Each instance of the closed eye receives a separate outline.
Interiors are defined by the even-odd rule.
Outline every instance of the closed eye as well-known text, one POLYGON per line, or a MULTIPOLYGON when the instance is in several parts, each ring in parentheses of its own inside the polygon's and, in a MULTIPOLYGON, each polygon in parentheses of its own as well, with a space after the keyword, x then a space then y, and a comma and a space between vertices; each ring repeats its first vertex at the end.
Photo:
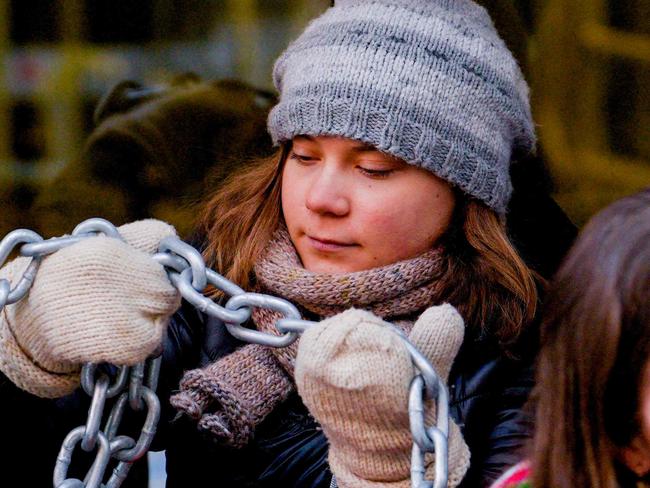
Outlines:
POLYGON ((389 176, 396 170, 394 169, 375 169, 371 168, 359 167, 360 172, 365 175, 372 178, 379 179, 387 178, 389 176))
POLYGON ((292 151, 289 157, 301 163, 305 163, 312 162, 317 158, 306 155, 296 153, 292 151))

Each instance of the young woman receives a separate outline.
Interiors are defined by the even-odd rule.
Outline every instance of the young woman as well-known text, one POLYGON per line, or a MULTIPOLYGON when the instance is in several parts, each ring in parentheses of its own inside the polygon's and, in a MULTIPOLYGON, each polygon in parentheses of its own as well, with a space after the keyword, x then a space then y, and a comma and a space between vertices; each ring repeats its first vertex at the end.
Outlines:
POLYGON ((553 281, 542 328, 542 341, 536 390, 536 428, 530 461, 516 467, 494 486, 503 487, 563 487, 622 488, 649 485, 650 455, 650 189, 616 202, 596 215, 585 228, 553 281))
MULTIPOLYGON (((168 486, 330 486, 333 471, 342 486, 408 486, 409 428, 404 403, 412 370, 399 343, 381 334, 383 320, 406 330, 448 381, 451 400, 450 485, 485 486, 519 459, 518 450, 529 435, 529 421, 522 409, 532 384, 531 355, 525 331, 535 316, 538 283, 505 235, 505 214, 511 190, 509 167, 515 155, 529 154, 536 144, 526 82, 483 8, 468 0, 342 0, 309 25, 275 64, 274 81, 281 98, 269 115, 268 130, 279 148, 277 154, 237 174, 207 205, 200 231, 207 263, 244 288, 281 296, 295 303, 305 318, 321 322, 298 346, 279 350, 236 342, 216 319, 209 319, 179 299, 160 266, 147 257, 172 230, 158 222, 139 222, 119 228, 129 245, 107 238, 87 239, 45 258, 27 299, 4 308, 0 368, 12 382, 35 395, 59 397, 78 387, 79 366, 83 361, 133 364, 164 343, 164 362, 159 390, 164 410, 157 441, 167 452, 168 486), (356 396, 360 390, 382 393, 356 396), (387 374, 373 375, 374 365, 387 374)), ((49 438, 78 424, 85 412, 78 393, 47 404, 59 422, 55 428, 45 422, 29 423, 39 436, 49 438)), ((44 403, 7 383, 3 386, 4 418, 24 418, 28 407, 44 403)), ((251 326, 273 332, 274 315, 256 309, 251 326)), ((1 270, 5 277, 18 276, 19 260, 1 270)))

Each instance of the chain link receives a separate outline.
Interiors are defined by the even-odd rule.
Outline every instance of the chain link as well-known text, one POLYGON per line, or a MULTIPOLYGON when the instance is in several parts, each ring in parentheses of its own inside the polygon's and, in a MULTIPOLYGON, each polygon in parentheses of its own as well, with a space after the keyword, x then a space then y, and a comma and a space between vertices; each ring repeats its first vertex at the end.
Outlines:
POLYGON ((87 426, 79 426, 71 431, 64 440, 56 462, 53 479, 54 487, 67 486, 77 486, 89 488, 99 488, 104 474, 110 460, 110 446, 107 437, 101 432, 97 432, 97 438, 99 445, 95 460, 83 482, 79 480, 67 478, 67 474, 74 450, 76 446, 83 438, 87 426))
POLYGON ((0 310, 2 310, 7 302, 11 289, 10 284, 11 283, 7 280, 2 279, 1 281, 0 279, 0 310))
MULTIPOLYGON (((14 303, 21 299, 26 295, 32 284, 40 263, 40 257, 33 257, 15 286, 12 289, 9 283, 9 290, 6 292, 6 285, 2 285, 2 292, 0 295, 0 303, 4 308, 4 305, 14 303)), ((0 267, 3 266, 6 260, 14 251, 17 247, 39 242, 44 240, 41 236, 31 230, 23 229, 19 229, 11 232, 0 242, 0 267)), ((1 279, 0 283, 8 283, 8 280, 1 279)))
POLYGON ((443 488, 447 486, 448 470, 448 395, 444 384, 439 380, 437 396, 432 398, 428 396, 428 391, 424 378, 421 374, 417 374, 412 380, 409 393, 409 415, 411 432, 414 440, 412 451, 411 470, 411 488, 443 488), (425 423, 426 411, 424 404, 426 400, 435 400, 437 421, 435 425, 427 427, 425 423), (426 453, 433 453, 435 457, 435 474, 433 482, 425 479, 426 469, 425 457, 426 453))
POLYGON ((91 395, 92 400, 88 415, 84 433, 81 444, 82 449, 88 452, 94 449, 100 428, 101 418, 106 400, 109 383, 108 375, 102 374, 95 384, 95 388, 91 395))
MULTIPOLYGON (((155 434, 161 411, 159 399, 155 393, 161 362, 160 353, 143 363, 115 368, 112 374, 99 370, 95 364, 85 364, 82 369, 81 384, 85 392, 92 397, 86 424, 73 429, 64 440, 56 462, 53 480, 54 488, 119 488, 133 464, 147 452, 155 434), (77 443, 85 451, 96 451, 96 457, 83 481, 66 477, 77 443), (146 417, 138 439, 116 434, 127 408, 136 411, 146 408, 146 417), (118 463, 106 484, 101 484, 111 460, 118 463), (103 430, 100 425, 109 399, 114 399, 103 430)), ((242 341, 274 347, 287 347, 298 339, 300 334, 316 323, 303 320, 295 305, 281 298, 263 294, 246 292, 234 283, 207 267, 199 251, 175 237, 165 237, 159 244, 158 252, 151 257, 166 269, 169 279, 185 300, 202 312, 223 322, 229 333, 242 341), (251 316, 253 308, 262 308, 278 312, 280 316, 275 325, 279 334, 272 334, 245 327, 251 316), (209 284, 229 297, 224 307, 203 295, 209 284)), ((413 441, 411 468, 411 488, 442 488, 447 485, 448 469, 448 451, 449 409, 447 389, 430 363, 398 328, 390 327, 399 335, 410 355, 416 372, 409 389, 409 418, 413 441), (435 454, 435 480, 426 480, 426 453, 435 454), (426 402, 436 405, 436 425, 426 426, 426 402)), ((0 268, 18 246, 20 255, 31 258, 29 265, 14 287, 5 279, 0 280, 0 309, 23 298, 31 286, 43 257, 82 240, 100 234, 122 240, 117 228, 104 219, 90 219, 78 224, 71 235, 45 240, 33 231, 22 229, 11 232, 0 243, 0 268)))

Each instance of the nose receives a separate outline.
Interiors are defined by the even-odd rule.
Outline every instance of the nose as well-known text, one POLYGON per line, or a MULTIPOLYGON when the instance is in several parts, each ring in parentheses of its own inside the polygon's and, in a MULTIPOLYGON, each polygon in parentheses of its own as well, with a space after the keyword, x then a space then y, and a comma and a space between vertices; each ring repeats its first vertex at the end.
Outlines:
POLYGON ((306 197, 306 207, 311 211, 318 214, 340 217, 347 215, 350 210, 350 199, 346 192, 345 177, 340 170, 330 167, 325 167, 314 175, 306 197))

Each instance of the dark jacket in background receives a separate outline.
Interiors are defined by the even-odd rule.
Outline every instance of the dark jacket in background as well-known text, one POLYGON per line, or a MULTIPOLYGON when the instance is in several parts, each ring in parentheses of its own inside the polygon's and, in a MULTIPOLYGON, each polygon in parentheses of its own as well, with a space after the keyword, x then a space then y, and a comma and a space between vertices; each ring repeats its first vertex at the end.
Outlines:
POLYGON ((266 131, 267 113, 275 101, 274 95, 237 80, 205 80, 188 73, 161 87, 148 87, 133 81, 120 82, 104 96, 96 108, 94 120, 95 125, 77 159, 69 162, 53 181, 40 189, 28 214, 33 225, 23 219, 19 226, 32 228, 47 237, 69 233, 80 221, 93 217, 102 217, 117 225, 145 218, 156 218, 174 225, 181 235, 191 232, 197 212, 197 205, 221 184, 222 180, 247 161, 272 154, 272 143, 266 131))

